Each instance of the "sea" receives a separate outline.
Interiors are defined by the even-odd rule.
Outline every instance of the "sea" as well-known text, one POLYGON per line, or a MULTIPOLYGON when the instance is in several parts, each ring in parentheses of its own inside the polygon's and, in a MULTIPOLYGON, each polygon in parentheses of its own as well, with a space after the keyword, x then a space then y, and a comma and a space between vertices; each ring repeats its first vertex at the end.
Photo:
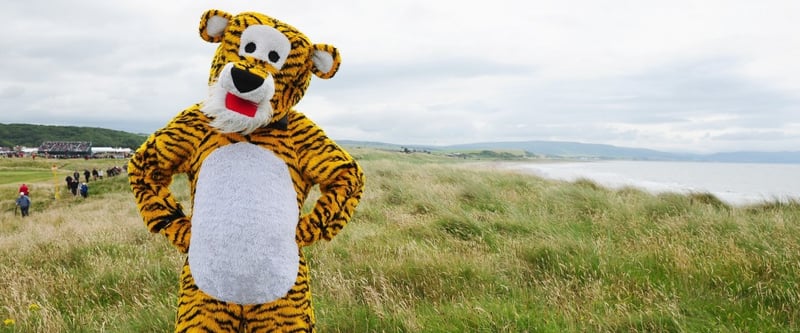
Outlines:
POLYGON ((536 174, 544 178, 568 181, 587 179, 609 188, 635 187, 653 193, 673 192, 678 193, 710 193, 723 201, 732 205, 748 205, 766 202, 800 200, 800 164, 732 163, 700 162, 628 161, 580 161, 578 162, 548 162, 510 163, 504 167, 536 174))

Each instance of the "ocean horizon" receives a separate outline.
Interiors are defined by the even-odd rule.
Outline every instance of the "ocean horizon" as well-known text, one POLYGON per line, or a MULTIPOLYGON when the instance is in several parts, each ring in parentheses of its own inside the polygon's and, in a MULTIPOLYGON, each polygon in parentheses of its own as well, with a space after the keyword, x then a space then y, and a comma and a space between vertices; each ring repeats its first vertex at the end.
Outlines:
POLYGON ((544 178, 557 180, 570 181, 581 179, 588 179, 602 186, 614 189, 629 187, 638 188, 655 194, 662 193, 708 193, 731 205, 747 205, 778 201, 800 200, 800 165, 796 164, 701 162, 629 161, 590 161, 588 162, 550 162, 510 163, 504 164, 504 168, 531 173, 544 178))

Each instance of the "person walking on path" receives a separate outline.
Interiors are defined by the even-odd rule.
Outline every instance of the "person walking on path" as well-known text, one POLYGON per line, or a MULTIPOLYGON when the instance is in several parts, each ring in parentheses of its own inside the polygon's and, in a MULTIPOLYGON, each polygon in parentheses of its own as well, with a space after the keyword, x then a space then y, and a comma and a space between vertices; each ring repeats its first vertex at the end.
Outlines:
POLYGON ((70 191, 72 192, 73 196, 77 196, 78 195, 79 179, 73 179, 70 185, 70 191))
POLYGON ((29 189, 27 185, 23 183, 20 187, 19 190, 19 192, 24 193, 24 195, 29 196, 29 189))
POLYGON ((87 198, 88 194, 88 186, 85 182, 81 184, 80 189, 80 194, 83 198, 87 198))
POLYGON ((72 196, 77 196, 77 192, 79 181, 79 179, 74 179, 70 176, 66 176, 66 178, 65 178, 68 190, 74 195, 72 196))
POLYGON ((73 181, 72 176, 69 176, 69 175, 65 177, 66 185, 68 190, 72 189, 71 188, 71 185, 73 181))
POLYGON ((16 205, 20 207, 22 217, 28 216, 29 214, 30 201, 29 197, 22 192, 20 192, 19 195, 18 199, 16 201, 16 205))

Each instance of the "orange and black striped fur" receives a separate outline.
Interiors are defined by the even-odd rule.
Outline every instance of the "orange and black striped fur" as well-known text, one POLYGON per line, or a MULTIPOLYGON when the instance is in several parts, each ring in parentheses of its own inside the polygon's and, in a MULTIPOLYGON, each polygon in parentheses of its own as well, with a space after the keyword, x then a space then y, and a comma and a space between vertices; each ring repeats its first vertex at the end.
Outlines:
POLYGON ((319 127, 292 107, 303 97, 312 75, 325 79, 333 77, 339 67, 340 57, 334 46, 312 43, 295 28, 262 14, 244 13, 234 15, 211 9, 201 18, 200 35, 207 42, 220 43, 211 66, 209 99, 180 112, 166 126, 152 134, 136 152, 128 167, 130 183, 140 212, 149 231, 162 234, 182 252, 188 253, 181 275, 176 332, 314 332, 314 320, 309 283, 309 269, 300 249, 321 239, 331 240, 349 221, 362 195, 364 180, 363 172, 354 159, 327 137, 319 127), (173 175, 186 174, 190 184, 193 211, 186 212, 170 191, 173 175), (319 185, 321 195, 310 212, 302 215, 301 208, 314 185, 319 185))

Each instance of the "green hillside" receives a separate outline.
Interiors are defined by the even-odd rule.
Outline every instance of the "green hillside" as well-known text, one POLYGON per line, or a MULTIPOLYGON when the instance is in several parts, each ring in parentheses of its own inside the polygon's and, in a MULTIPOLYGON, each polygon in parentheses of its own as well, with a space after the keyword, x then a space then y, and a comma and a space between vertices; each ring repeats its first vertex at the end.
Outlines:
POLYGON ((93 147, 112 147, 129 148, 134 149, 140 146, 146 138, 146 136, 127 132, 107 129, 90 127, 37 125, 28 124, 0 124, 0 146, 5 147, 23 146, 30 147, 38 147, 43 141, 86 141, 91 142, 93 147))

